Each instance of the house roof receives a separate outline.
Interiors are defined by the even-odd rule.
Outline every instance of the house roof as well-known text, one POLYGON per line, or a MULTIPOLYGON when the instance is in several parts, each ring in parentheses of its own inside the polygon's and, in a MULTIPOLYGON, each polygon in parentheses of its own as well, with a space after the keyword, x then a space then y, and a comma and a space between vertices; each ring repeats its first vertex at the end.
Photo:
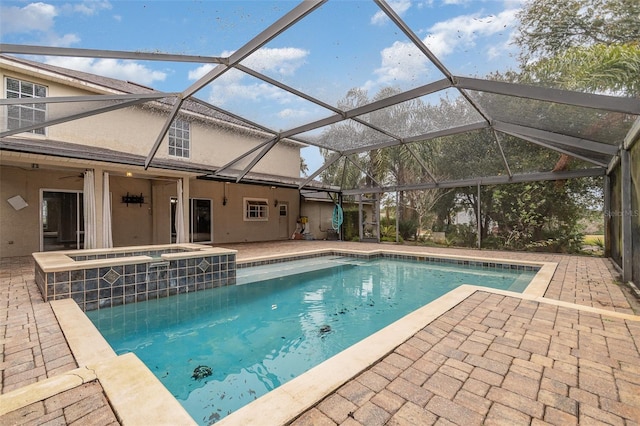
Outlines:
MULTIPOLYGON (((197 57, 175 54, 56 48, 42 46, 0 45, 0 53, 133 59, 184 62, 202 61, 215 64, 212 69, 179 93, 164 93, 134 84, 72 71, 63 71, 75 78, 92 78, 95 84, 108 85, 130 95, 120 97, 120 107, 126 107, 132 103, 161 102, 174 107, 165 115, 168 123, 180 112, 201 108, 202 113, 228 122, 245 125, 264 132, 262 143, 239 158, 251 158, 250 166, 233 172, 238 183, 248 177, 252 168, 274 146, 286 140, 293 140, 323 149, 327 154, 325 164, 313 172, 299 186, 316 185, 324 170, 339 167, 343 194, 351 194, 472 185, 483 183, 502 183, 603 175, 616 160, 625 139, 637 138, 640 109, 640 98, 561 90, 546 83, 519 84, 480 78, 448 67, 446 59, 433 52, 418 35, 420 28, 411 25, 394 10, 394 6, 379 0, 348 12, 370 14, 370 4, 389 20, 389 26, 378 31, 391 31, 408 46, 404 57, 395 58, 398 68, 411 67, 416 53, 429 63, 428 71, 416 76, 410 87, 402 90, 390 90, 371 100, 350 105, 329 102, 322 97, 323 79, 345 79, 345 75, 326 76, 326 70, 314 70, 301 87, 292 81, 281 80, 250 66, 252 57, 279 37, 320 37, 318 28, 329 29, 339 39, 342 34, 339 28, 316 24, 344 12, 348 2, 315 0, 299 3, 273 23, 266 25, 257 35, 222 58, 197 57), (241 72, 274 89, 303 100, 321 112, 305 123, 290 129, 278 130, 248 118, 260 110, 231 112, 196 98, 196 93, 230 70, 241 72), (374 177, 363 159, 365 154, 372 152, 388 153, 392 151, 421 171, 414 181, 407 182, 395 176, 374 177), (462 156, 465 160, 452 175, 442 175, 440 165, 459 161, 462 156), (557 158, 564 155, 574 159, 571 171, 558 168, 557 158), (548 157, 550 161, 534 163, 527 160, 526 155, 548 157)), ((351 46, 354 53, 348 60, 357 66, 359 56, 372 49, 378 55, 381 50, 373 39, 351 46)), ((154 154, 164 134, 160 134, 144 162, 144 168, 159 163, 154 154)), ((231 172, 230 167, 213 170, 212 177, 228 176, 231 172)), ((21 129, 3 129, 0 135, 8 136, 21 129)), ((55 123, 76 117, 71 114, 55 118, 55 123)), ((327 40, 323 47, 331 50, 333 41, 327 40)))
MULTIPOLYGON (((0 54, 0 59, 10 63, 17 63, 31 68, 49 72, 53 76, 63 76, 93 85, 93 90, 105 89, 124 94, 142 94, 147 95, 152 94, 163 95, 163 92, 157 90, 135 82, 122 80, 85 72, 52 65, 46 63, 33 61, 20 57, 0 54)), ((224 123, 228 123, 254 130, 261 130, 261 128, 231 115, 226 114, 203 102, 198 99, 195 98, 186 100, 183 106, 183 111, 194 113, 217 120, 224 123)), ((173 97, 158 97, 153 100, 164 104, 166 108, 172 107, 175 103, 173 97)))
MULTIPOLYGON (((144 165, 145 157, 129 153, 98 147, 94 147, 53 140, 43 140, 19 137, 5 137, 0 139, 0 150, 10 152, 36 154, 58 157, 140 167, 144 165)), ((205 164, 168 159, 157 159, 154 163, 154 168, 168 170, 191 173, 201 178, 220 181, 234 181, 237 170, 231 169, 225 174, 214 175, 215 170, 205 164)), ((293 178, 253 172, 246 175, 243 183, 296 188, 300 186, 302 179, 293 178)), ((339 189, 326 184, 315 182, 307 187, 320 191, 336 191, 339 189)))

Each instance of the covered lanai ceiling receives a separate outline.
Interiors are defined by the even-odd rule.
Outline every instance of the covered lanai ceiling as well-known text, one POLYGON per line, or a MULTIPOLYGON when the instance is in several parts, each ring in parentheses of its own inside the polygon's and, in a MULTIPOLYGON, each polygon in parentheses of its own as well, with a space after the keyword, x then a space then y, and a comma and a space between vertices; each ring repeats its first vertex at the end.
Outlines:
MULTIPOLYGON (((333 187, 347 194, 570 178, 602 175, 615 159, 624 139, 640 117, 640 99, 567 91, 538 86, 507 83, 476 77, 488 73, 473 64, 451 66, 449 57, 439 58, 419 35, 429 24, 402 17, 390 4, 380 0, 369 2, 332 1, 275 2, 272 16, 263 16, 254 34, 247 33, 245 45, 224 46, 225 56, 209 56, 204 52, 172 53, 143 44, 136 51, 62 48, 1 43, 0 53, 37 56, 103 58, 183 64, 201 64, 201 75, 181 91, 171 93, 153 89, 105 95, 31 99, 29 103, 47 103, 47 126, 119 109, 152 102, 163 106, 166 119, 144 162, 145 168, 158 165, 155 155, 174 118, 183 113, 198 113, 245 124, 265 135, 263 142, 242 156, 202 176, 240 181, 247 179, 255 165, 278 143, 297 142, 324 149, 328 154, 324 165, 299 181, 298 187, 318 187, 314 183, 328 167, 339 167, 344 178, 333 187), (229 73, 252 81, 255 87, 268 87, 273 96, 290 99, 302 117, 290 128, 278 129, 271 112, 258 103, 251 105, 216 100, 220 82, 229 73), (302 75, 260 66, 266 55, 274 55, 282 47, 309 39, 331 59, 333 67, 300 68, 302 75), (392 149, 399 152, 422 169, 421 179, 400 182, 392 177, 373 176, 359 159, 366 153, 392 149), (363 100, 333 88, 354 88, 366 86, 366 79, 357 77, 366 71, 360 68, 366 57, 381 56, 385 63, 404 75, 386 83, 389 90, 380 90, 363 100), (375 36, 347 37, 341 26, 367 25, 373 17, 386 20, 385 25, 367 26, 367 31, 376 31, 375 36), (439 164, 460 161, 460 156, 469 165, 454 176, 441 173, 439 164), (527 162, 523 156, 550 152, 549 162, 527 162), (555 167, 562 153, 574 159, 572 169, 555 167), (359 179, 347 179, 348 170, 355 171, 359 179)), ((32 128, 8 129, 3 122, 0 136, 4 138, 32 128)), ((3 99, 0 104, 3 108, 25 102, 19 99, 3 99)), ((479 30, 494 23, 478 19, 479 30)))

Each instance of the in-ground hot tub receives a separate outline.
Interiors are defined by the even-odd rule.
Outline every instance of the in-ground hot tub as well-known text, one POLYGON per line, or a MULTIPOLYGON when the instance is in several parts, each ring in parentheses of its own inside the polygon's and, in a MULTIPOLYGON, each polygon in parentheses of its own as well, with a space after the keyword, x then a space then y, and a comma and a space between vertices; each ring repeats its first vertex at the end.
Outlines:
POLYGON ((85 311, 144 301, 178 294, 234 284, 236 276, 236 251, 195 244, 171 244, 114 248, 32 253, 35 260, 35 279, 45 301, 71 298, 85 311))

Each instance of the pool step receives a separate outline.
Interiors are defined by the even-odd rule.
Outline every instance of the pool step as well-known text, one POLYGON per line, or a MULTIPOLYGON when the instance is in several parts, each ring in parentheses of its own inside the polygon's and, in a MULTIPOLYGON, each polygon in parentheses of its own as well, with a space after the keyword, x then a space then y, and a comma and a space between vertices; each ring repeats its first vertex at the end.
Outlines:
POLYGON ((243 284, 271 279, 308 272, 318 271, 339 266, 349 265, 354 264, 347 258, 336 256, 327 256, 329 257, 313 258, 293 261, 282 263, 276 263, 253 267, 237 269, 236 276, 236 284, 243 284))

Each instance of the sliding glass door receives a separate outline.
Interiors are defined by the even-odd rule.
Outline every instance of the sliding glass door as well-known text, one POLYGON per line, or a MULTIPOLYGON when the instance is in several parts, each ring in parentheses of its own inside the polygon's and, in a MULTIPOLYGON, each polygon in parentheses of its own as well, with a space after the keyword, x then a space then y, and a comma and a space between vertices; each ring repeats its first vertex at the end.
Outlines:
POLYGON ((199 199, 195 198, 190 200, 190 241, 196 243, 208 243, 212 242, 212 201, 209 199, 199 199))
MULTIPOLYGON (((212 230, 212 200, 208 199, 204 199, 192 198, 189 203, 189 241, 196 243, 209 243, 213 241, 212 230)), ((176 230, 175 226, 176 220, 176 215, 177 199, 172 196, 170 205, 171 223, 171 243, 176 243, 176 230)))
POLYGON ((81 191, 69 191, 41 190, 40 215, 41 226, 40 239, 40 251, 46 251, 81 249, 84 247, 83 194, 81 191))

